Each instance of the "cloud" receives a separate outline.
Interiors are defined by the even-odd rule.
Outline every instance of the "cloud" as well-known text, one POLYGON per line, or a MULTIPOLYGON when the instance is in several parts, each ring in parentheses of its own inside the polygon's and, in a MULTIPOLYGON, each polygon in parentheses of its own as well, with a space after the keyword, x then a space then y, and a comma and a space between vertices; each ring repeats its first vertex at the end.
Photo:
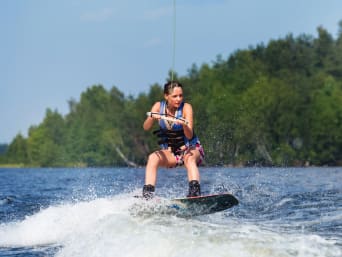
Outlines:
POLYGON ((103 22, 110 19, 113 15, 113 10, 110 8, 103 8, 103 9, 95 11, 90 11, 82 13, 80 18, 82 21, 91 22, 103 22))
POLYGON ((173 8, 171 7, 165 7, 163 8, 159 8, 145 11, 143 15, 143 18, 146 20, 158 20, 164 17, 168 17, 172 15, 173 13, 173 8))
POLYGON ((157 46, 161 45, 162 41, 160 38, 156 37, 154 38, 152 38, 144 43, 144 48, 148 48, 157 46))

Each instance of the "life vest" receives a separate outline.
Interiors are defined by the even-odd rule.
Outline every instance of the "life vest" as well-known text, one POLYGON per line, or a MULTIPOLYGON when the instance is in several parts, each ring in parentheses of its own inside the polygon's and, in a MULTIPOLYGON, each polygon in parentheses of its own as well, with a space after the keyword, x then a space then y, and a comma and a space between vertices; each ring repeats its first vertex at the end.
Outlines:
MULTIPOLYGON (((187 138, 184 133, 183 127, 181 124, 177 124, 166 120, 160 119, 159 122, 159 130, 152 132, 159 138, 158 143, 162 149, 169 149, 169 147, 174 154, 179 150, 182 150, 183 146, 186 147, 195 146, 199 141, 198 137, 193 132, 193 137, 190 139, 187 138)), ((184 101, 175 112, 175 118, 183 118, 183 113, 184 101)), ((166 112, 166 102, 161 100, 160 105, 160 114, 165 116, 166 112)))

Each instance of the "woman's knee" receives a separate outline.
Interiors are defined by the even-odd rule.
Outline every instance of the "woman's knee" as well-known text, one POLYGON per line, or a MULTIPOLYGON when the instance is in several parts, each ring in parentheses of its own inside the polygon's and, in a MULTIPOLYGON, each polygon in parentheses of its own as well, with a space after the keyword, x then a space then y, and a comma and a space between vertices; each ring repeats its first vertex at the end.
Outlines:
POLYGON ((159 166, 168 166, 166 165, 170 162, 169 161, 168 157, 166 153, 162 151, 157 151, 152 153, 151 153, 148 158, 148 163, 153 164, 159 166))
POLYGON ((191 152, 187 154, 184 158, 184 163, 185 167, 189 166, 190 165, 197 165, 197 163, 199 159, 200 155, 195 152, 191 152))
POLYGON ((187 167, 192 165, 196 165, 197 163, 196 157, 194 156, 186 156, 188 157, 184 158, 184 166, 187 167))
POLYGON ((160 161, 160 155, 159 157, 158 153, 154 152, 152 153, 148 156, 148 162, 151 163, 159 163, 160 161))

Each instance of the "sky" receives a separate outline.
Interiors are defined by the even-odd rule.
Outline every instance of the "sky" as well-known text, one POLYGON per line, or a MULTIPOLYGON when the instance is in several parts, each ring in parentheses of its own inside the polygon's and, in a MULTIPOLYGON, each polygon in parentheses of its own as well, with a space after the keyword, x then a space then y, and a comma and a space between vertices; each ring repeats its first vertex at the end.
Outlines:
MULTIPOLYGON (((342 0, 336 0, 189 0, 23 0, 0 0, 0 143, 10 143, 19 132, 26 137, 30 126, 39 124, 43 121, 47 107, 64 115, 69 112, 68 100, 73 99, 78 101, 82 92, 92 85, 102 84, 108 90, 114 86, 126 95, 136 96, 140 93, 147 93, 153 83, 164 84, 172 67, 179 76, 186 76, 192 65, 212 64, 219 54, 225 59, 237 50, 286 37, 290 33, 295 36, 306 34, 317 37, 317 27, 322 26, 336 39, 338 32, 338 23, 342 18, 342 0)), ((151 107, 146 105, 146 111, 151 107)))

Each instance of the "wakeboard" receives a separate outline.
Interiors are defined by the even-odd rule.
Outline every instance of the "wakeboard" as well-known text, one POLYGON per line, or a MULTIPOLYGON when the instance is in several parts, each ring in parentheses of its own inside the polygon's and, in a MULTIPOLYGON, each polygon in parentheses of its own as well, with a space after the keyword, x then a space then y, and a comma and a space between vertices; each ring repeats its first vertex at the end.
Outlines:
POLYGON ((135 198, 141 199, 144 201, 140 201, 140 200, 131 206, 130 211, 131 215, 136 216, 143 217, 157 215, 169 215, 186 218, 214 213, 226 210, 238 204, 239 202, 232 194, 228 193, 218 194, 206 195, 195 197, 178 198, 174 199, 168 199, 156 197, 146 201, 147 200, 140 196, 135 196, 135 198))
POLYGON ((170 203, 169 208, 173 209, 176 216, 196 216, 210 214, 228 209, 236 205, 240 202, 230 193, 221 193, 223 194, 218 194, 199 196, 195 197, 179 198, 171 200, 171 205, 170 203))

